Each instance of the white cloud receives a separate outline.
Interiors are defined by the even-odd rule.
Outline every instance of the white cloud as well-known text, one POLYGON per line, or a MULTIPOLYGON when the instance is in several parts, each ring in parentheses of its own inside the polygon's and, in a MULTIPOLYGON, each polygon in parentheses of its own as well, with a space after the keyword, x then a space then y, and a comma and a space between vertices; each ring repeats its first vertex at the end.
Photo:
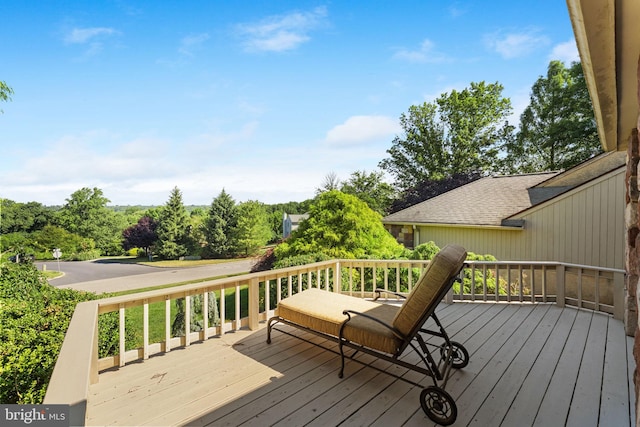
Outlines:
POLYGON ((182 39, 178 51, 182 54, 188 56, 193 56, 194 51, 200 48, 204 42, 210 38, 207 33, 202 33, 200 34, 190 35, 182 39))
POLYGON ((414 63, 440 63, 448 61, 449 59, 445 54, 435 51, 434 50, 434 44, 430 39, 425 39, 421 44, 418 49, 412 50, 404 48, 398 49, 393 56, 394 59, 403 60, 414 63))
POLYGON ((386 116, 352 116, 342 124, 336 126, 327 132, 325 142, 332 145, 355 145, 388 137, 400 131, 400 126, 397 120, 386 116))
POLYGON ((552 51, 549 57, 550 60, 559 60, 563 62, 568 65, 572 62, 576 62, 580 61, 580 59, 576 43, 574 39, 572 39, 566 42, 561 43, 553 47, 552 51))
POLYGON ((245 24, 241 24, 237 26, 237 30, 240 36, 244 38, 244 44, 247 51, 257 51, 280 52, 292 50, 297 48, 302 44, 310 40, 309 33, 324 24, 327 15, 327 11, 325 7, 319 7, 307 12, 293 12, 285 15, 271 16, 257 23, 245 24))
POLYGON ((549 44, 549 40, 546 36, 540 35, 534 30, 531 30, 523 32, 517 33, 502 34, 496 33, 485 36, 484 40, 487 47, 496 52, 506 59, 511 59, 526 56, 540 47, 545 46, 549 44))
POLYGON ((91 28, 75 28, 70 31, 65 35, 64 40, 66 43, 73 44, 83 44, 88 42, 98 37, 103 36, 109 36, 114 35, 120 33, 113 28, 101 27, 93 27, 91 28))

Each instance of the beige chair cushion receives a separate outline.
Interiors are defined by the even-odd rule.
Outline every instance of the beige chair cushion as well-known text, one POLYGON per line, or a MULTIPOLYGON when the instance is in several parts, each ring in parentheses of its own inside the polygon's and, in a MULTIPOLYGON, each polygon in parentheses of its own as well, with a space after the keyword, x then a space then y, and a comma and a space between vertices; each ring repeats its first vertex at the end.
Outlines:
POLYGON ((428 312, 434 310, 439 301, 435 301, 436 297, 442 292, 444 286, 448 285, 450 280, 459 270, 462 266, 467 256, 465 249, 457 245, 448 245, 436 254, 398 312, 393 320, 393 326, 405 336, 413 335, 420 326, 416 324, 428 312))
MULTIPOLYGON (((374 302, 363 299, 312 288, 291 296, 280 301, 275 313, 282 318, 302 326, 327 334, 338 337, 341 325, 348 317, 342 313, 345 309, 366 313, 391 326, 391 324, 399 307, 374 302)), ((381 351, 392 354, 396 352, 402 342, 387 328, 365 317, 352 315, 352 319, 345 328, 344 337, 353 342, 381 351)))

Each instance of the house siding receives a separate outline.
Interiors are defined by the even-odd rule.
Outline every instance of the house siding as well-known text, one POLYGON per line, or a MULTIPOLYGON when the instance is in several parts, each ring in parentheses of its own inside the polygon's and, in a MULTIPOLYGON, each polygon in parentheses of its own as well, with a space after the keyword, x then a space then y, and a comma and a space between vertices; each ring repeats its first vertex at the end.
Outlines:
POLYGON ((500 229, 435 225, 418 225, 418 244, 433 240, 440 248, 449 243, 461 244, 469 251, 481 254, 491 254, 502 260, 556 261, 613 268, 624 268, 625 230, 624 220, 625 196, 624 169, 619 169, 528 210, 511 218, 525 219, 524 229, 500 229))

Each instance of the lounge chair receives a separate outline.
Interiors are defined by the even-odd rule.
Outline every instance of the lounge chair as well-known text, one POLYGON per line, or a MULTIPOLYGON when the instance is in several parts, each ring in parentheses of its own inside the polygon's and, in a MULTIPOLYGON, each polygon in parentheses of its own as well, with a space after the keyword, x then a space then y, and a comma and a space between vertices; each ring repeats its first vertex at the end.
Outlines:
POLYGON ((462 344, 451 341, 435 313, 436 307, 455 282, 459 280, 459 275, 466 258, 466 249, 456 245, 448 245, 433 258, 413 289, 400 306, 375 302, 384 292, 404 298, 403 295, 379 289, 375 290, 376 296, 373 301, 313 288, 305 290, 282 300, 278 304, 275 316, 268 320, 267 343, 271 343, 272 329, 303 339, 288 330, 273 327, 279 322, 323 337, 338 344, 338 353, 327 346, 320 346, 341 356, 340 378, 344 376, 345 358, 364 363, 354 357, 357 353, 362 352, 432 377, 433 384, 426 387, 405 377, 393 376, 422 388, 420 403, 427 416, 433 421, 442 425, 453 424, 457 415, 457 408, 454 399, 444 390, 453 368, 460 369, 468 364, 469 354, 462 344), (401 357, 410 346, 419 357, 418 363, 411 363, 411 358, 401 357), (444 339, 440 346, 426 341, 422 333, 444 339), (423 326, 430 316, 436 324, 438 330, 427 330, 423 326), (345 352, 345 347, 354 350, 349 356, 345 352), (429 347, 435 349, 435 359, 429 347))

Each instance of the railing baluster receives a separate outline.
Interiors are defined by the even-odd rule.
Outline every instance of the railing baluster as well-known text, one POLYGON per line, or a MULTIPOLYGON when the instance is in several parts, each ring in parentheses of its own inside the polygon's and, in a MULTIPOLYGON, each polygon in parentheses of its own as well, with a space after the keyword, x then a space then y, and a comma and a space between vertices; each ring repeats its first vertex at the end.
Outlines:
POLYGON ((125 307, 122 302, 119 306, 119 366, 121 367, 125 366, 126 357, 125 355, 126 351, 125 340, 125 307))
POLYGON ((146 360, 149 358, 149 306, 148 299, 143 300, 143 359, 146 360))
POLYGON ((474 301, 475 301, 475 278, 476 266, 474 263, 472 266, 471 273, 470 288, 471 300, 474 301))
POLYGON ((511 275, 510 266, 508 263, 507 268, 507 301, 510 302, 511 302, 511 275))
POLYGON ((522 265, 518 265, 519 281, 519 302, 523 302, 524 300, 524 278, 522 265))
POLYGON ((205 291, 203 294, 203 305, 202 309, 203 317, 203 329, 201 333, 201 340, 208 340, 209 316, 209 294, 205 291))
POLYGON ((165 298, 165 353, 171 351, 171 301, 170 296, 166 295, 165 298))
POLYGON ((547 269, 545 265, 543 265, 542 268, 542 300, 545 304, 547 301, 547 269))
POLYGON ((494 275, 495 279, 495 295, 496 301, 500 301, 500 283, 499 272, 499 268, 498 264, 495 264, 495 271, 494 275))
POLYGON ((578 268, 578 273, 577 294, 577 306, 581 308, 583 308, 582 294, 582 272, 583 272, 582 268, 578 268))
POLYGON ((239 330, 241 327, 241 311, 240 290, 240 285, 236 283, 235 290, 235 330, 239 330))
POLYGON ((599 272, 595 271, 594 272, 595 279, 594 288, 594 295, 595 305, 594 310, 599 311, 600 309, 600 293, 599 289, 600 283, 600 276, 599 272))
POLYGON ((220 333, 222 334, 226 332, 226 328, 225 326, 227 317, 226 312, 226 299, 225 292, 226 288, 222 287, 221 289, 220 287, 220 305, 219 303, 220 311, 220 333))
POLYGON ((191 314, 191 296, 187 294, 185 297, 185 346, 189 346, 190 344, 191 314))
POLYGON ((268 313, 270 309, 270 280, 265 280, 264 283, 264 298, 265 304, 264 302, 265 307, 265 311, 268 316, 268 313))
POLYGON ((530 267, 530 288, 531 302, 535 304, 535 274, 534 267, 532 264, 530 267))

